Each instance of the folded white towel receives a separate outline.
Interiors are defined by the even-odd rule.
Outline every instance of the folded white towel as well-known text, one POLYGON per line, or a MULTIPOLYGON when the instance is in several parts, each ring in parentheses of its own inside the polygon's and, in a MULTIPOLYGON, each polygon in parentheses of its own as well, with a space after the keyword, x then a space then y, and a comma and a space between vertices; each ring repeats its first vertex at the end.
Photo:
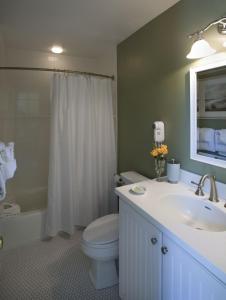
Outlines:
POLYGON ((221 144, 225 144, 226 146, 226 129, 220 129, 222 130, 217 130, 215 131, 216 143, 221 144))
POLYGON ((221 144, 217 143, 216 144, 216 151, 221 152, 226 152, 226 145, 221 144))
POLYGON ((198 128, 198 141, 203 142, 207 142, 214 143, 214 138, 215 130, 211 128, 198 128))
POLYGON ((198 150, 202 150, 214 152, 216 151, 214 142, 198 142, 197 144, 198 150))

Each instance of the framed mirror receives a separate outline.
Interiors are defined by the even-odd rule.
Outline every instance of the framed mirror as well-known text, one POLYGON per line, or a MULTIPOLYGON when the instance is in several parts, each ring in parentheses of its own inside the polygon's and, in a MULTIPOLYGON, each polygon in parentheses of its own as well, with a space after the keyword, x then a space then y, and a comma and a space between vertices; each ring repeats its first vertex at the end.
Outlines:
POLYGON ((197 161, 221 167, 226 168, 226 60, 196 67, 190 69, 190 158, 197 161))

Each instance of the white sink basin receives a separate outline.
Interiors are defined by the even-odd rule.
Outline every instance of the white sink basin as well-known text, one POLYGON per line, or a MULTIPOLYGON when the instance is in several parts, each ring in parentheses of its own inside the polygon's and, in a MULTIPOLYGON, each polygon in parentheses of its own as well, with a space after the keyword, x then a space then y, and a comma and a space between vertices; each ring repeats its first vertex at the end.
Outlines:
POLYGON ((192 197, 180 195, 170 195, 163 197, 158 201, 158 205, 157 209, 167 218, 169 218, 173 221, 183 223, 189 226, 198 230, 213 231, 218 232, 222 231, 226 231, 226 211, 225 213, 218 208, 213 205, 210 201, 201 199, 197 197, 192 197))

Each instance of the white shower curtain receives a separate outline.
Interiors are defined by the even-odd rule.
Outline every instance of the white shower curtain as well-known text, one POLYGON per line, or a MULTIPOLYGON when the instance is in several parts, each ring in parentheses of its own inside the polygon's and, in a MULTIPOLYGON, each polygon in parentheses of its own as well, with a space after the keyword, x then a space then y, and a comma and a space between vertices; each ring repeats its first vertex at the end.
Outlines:
POLYGON ((114 176, 116 169, 116 153, 114 127, 112 103, 112 91, 110 79, 91 76, 77 75, 54 74, 52 83, 51 120, 50 156, 49 171, 48 194, 47 224, 46 229, 48 236, 55 236, 59 231, 63 231, 73 235, 74 225, 86 226, 97 217, 108 214, 114 204, 114 194, 113 190, 114 182, 114 176))

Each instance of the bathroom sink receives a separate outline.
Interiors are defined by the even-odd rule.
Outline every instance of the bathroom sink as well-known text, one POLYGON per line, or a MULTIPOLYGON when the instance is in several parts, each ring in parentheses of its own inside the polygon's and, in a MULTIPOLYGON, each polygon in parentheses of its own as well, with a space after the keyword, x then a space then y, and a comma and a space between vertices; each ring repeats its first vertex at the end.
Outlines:
POLYGON ((170 218, 174 221, 182 223, 187 225, 198 230, 213 231, 218 232, 222 231, 226 231, 226 214, 218 208, 214 206, 211 202, 205 199, 200 199, 199 197, 195 197, 179 195, 170 195, 160 198, 158 208, 161 212, 166 218, 170 218))

